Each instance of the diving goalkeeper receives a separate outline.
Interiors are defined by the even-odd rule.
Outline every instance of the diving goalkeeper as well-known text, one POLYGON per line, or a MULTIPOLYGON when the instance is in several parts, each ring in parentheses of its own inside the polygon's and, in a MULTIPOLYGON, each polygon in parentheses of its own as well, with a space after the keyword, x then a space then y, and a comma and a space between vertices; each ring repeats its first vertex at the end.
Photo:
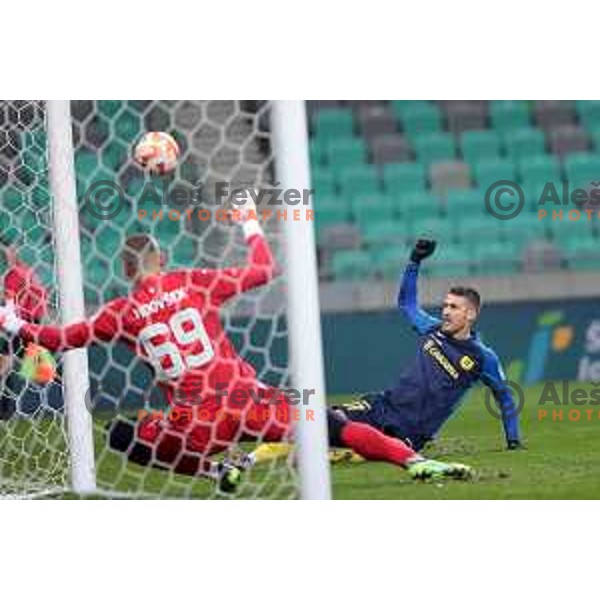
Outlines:
MULTIPOLYGON (((10 306, 0 308, 0 326, 27 341, 34 341, 53 351, 82 347, 97 342, 123 341, 139 356, 153 367, 161 389, 171 405, 180 411, 177 419, 151 415, 134 426, 117 420, 109 435, 109 444, 136 463, 171 469, 181 474, 211 476, 221 483, 225 477, 227 492, 240 478, 239 466, 228 464, 222 472, 217 464, 207 461, 208 456, 228 449, 242 440, 282 441, 290 438, 291 404, 285 394, 258 381, 253 367, 238 355, 222 326, 219 313, 222 304, 242 293, 265 284, 275 276, 275 263, 256 216, 255 204, 249 198, 238 214, 249 249, 248 263, 245 267, 216 270, 198 269, 163 272, 161 251, 155 239, 144 233, 127 238, 123 252, 124 272, 134 283, 130 295, 110 301, 90 320, 59 327, 32 324, 18 317, 10 306)), ((427 460, 400 440, 389 437, 367 424, 350 420, 340 411, 329 410, 328 415, 329 442, 334 446, 350 448, 366 459, 388 462, 404 468, 414 477, 419 479, 464 478, 470 475, 470 469, 463 465, 427 460)))
POLYGON ((436 245, 434 240, 422 239, 417 241, 401 280, 398 298, 398 309, 407 319, 418 336, 418 347, 414 364, 401 374, 395 385, 382 391, 363 395, 355 402, 337 407, 352 422, 368 423, 379 430, 404 441, 416 450, 421 450, 427 442, 435 438, 441 428, 457 409, 466 391, 479 380, 490 388, 501 411, 507 450, 521 447, 518 416, 510 389, 506 384, 504 373, 496 353, 482 342, 475 325, 481 309, 480 295, 475 289, 467 287, 451 287, 445 297, 440 320, 422 310, 417 297, 417 284, 420 263, 434 253, 436 245))

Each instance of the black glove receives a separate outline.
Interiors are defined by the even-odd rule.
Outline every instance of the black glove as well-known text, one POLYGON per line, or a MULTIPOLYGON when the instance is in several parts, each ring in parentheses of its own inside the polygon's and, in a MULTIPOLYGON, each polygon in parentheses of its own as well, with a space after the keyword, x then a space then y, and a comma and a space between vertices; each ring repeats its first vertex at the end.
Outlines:
POLYGON ((415 244, 414 248, 411 253, 410 258, 412 262, 420 263, 424 259, 430 256, 434 253, 436 246, 436 241, 431 239, 418 239, 415 244))
POLYGON ((507 450, 511 451, 512 450, 522 450, 526 449, 524 445, 518 440, 509 440, 507 443, 507 450))

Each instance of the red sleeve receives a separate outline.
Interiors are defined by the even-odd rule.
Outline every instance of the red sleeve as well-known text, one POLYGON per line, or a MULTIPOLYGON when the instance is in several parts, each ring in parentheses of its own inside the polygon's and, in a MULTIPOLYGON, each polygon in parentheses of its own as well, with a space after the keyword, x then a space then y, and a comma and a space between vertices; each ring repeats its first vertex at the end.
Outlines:
POLYGON ((62 351, 70 349, 84 347, 96 341, 111 341, 121 333, 121 313, 124 301, 123 299, 117 299, 107 304, 93 317, 88 321, 82 321, 63 327, 48 325, 39 325, 28 323, 21 329, 20 335, 26 341, 31 341, 45 347, 51 351, 62 351))
POLYGON ((229 268, 218 270, 207 270, 199 269, 191 272, 192 284, 204 288, 209 287, 209 292, 214 303, 219 304, 238 294, 263 285, 275 277, 277 267, 268 243, 262 235, 256 234, 248 239, 249 253, 246 266, 229 268))

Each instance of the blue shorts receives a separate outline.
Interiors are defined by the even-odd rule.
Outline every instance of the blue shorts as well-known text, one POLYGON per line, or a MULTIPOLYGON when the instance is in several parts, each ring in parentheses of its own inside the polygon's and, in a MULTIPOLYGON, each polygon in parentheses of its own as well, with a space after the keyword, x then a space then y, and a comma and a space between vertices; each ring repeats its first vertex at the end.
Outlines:
POLYGON ((407 424, 405 419, 400 420, 399 416, 393 411, 386 411, 386 404, 385 397, 386 391, 363 394, 354 401, 333 407, 336 410, 340 410, 350 421, 365 423, 392 437, 399 439, 418 451, 432 438, 428 436, 420 435, 407 430, 407 424))
POLYGON ((383 392, 379 393, 369 393, 362 395, 355 400, 351 402, 335 406, 333 408, 342 412, 349 420, 368 424, 380 430, 385 429, 383 401, 382 403, 383 392))

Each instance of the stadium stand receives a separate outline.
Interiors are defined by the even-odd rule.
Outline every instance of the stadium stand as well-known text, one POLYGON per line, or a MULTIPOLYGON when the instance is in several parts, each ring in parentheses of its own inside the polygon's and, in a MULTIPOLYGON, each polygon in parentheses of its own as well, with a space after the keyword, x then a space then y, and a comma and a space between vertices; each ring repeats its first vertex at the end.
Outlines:
MULTIPOLYGON (((600 230, 600 222, 566 223, 566 214, 574 205, 564 206, 564 222, 537 219, 538 200, 547 183, 553 181, 560 195, 565 180, 573 187, 592 187, 600 178, 600 101, 420 101, 308 101, 313 186, 315 190, 316 224, 322 279, 337 280, 394 279, 406 245, 422 234, 437 234, 447 247, 430 264, 431 275, 521 273, 540 268, 539 260, 530 260, 530 247, 552 249, 554 259, 541 261, 542 268, 577 271, 592 269, 600 230), (499 180, 515 181, 521 186, 527 203, 519 217, 507 222, 493 218, 484 207, 486 187, 499 180)), ((81 199, 92 182, 117 181, 126 192, 127 208, 110 223, 82 211, 84 256, 91 283, 86 289, 87 299, 95 305, 100 281, 104 299, 120 292, 109 274, 121 272, 118 261, 110 260, 119 228, 150 228, 170 250, 172 262, 185 264, 198 253, 198 235, 183 236, 176 246, 172 244, 181 228, 198 226, 165 220, 136 226, 135 211, 148 179, 128 160, 132 143, 146 129, 199 129, 192 142, 200 152, 211 153, 211 168, 229 178, 242 145, 249 157, 264 150, 243 146, 246 125, 241 118, 226 131, 239 146, 212 152, 220 142, 218 130, 209 122, 221 123, 232 117, 227 100, 210 103, 210 120, 198 128, 200 116, 192 103, 171 114, 159 104, 142 101, 77 101, 72 103, 76 152, 77 186, 81 199)), ((33 175, 44 171, 46 140, 35 102, 13 103, 0 111, 0 228, 3 241, 16 241, 24 235, 31 251, 40 254, 51 273, 52 256, 43 238, 50 217, 47 183, 33 175)), ((185 185, 197 182, 201 163, 181 164, 180 175, 185 185)))
POLYGON ((550 182, 561 199, 563 182, 569 181, 569 192, 579 186, 589 191, 600 178, 600 101, 412 101, 332 101, 316 105, 309 101, 311 157, 315 192, 316 222, 323 278, 336 280, 395 279, 406 254, 405 246, 418 236, 428 233, 439 236, 445 247, 427 267, 432 276, 519 274, 530 272, 594 269, 594 258, 599 258, 599 221, 570 223, 568 210, 594 208, 592 204, 547 205, 549 211, 563 209, 563 221, 538 218, 538 200, 550 182), (523 190, 525 205, 521 215, 507 222, 493 217, 484 207, 487 187, 500 180, 515 181, 523 190), (341 225, 353 233, 351 245, 346 246, 328 233, 341 225))

